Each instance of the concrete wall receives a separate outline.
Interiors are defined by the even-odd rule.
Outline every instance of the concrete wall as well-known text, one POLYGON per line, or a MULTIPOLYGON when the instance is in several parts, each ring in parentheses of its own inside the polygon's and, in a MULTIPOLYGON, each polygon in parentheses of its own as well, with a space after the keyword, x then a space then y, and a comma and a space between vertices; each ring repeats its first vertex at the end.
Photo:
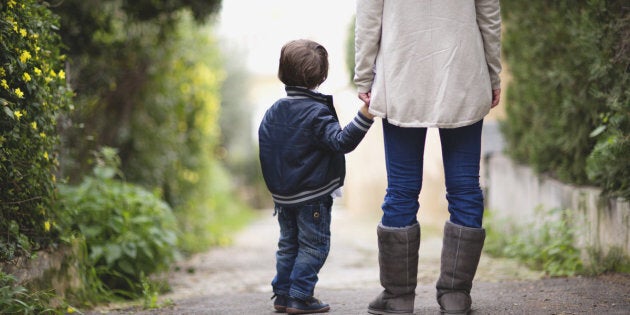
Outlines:
POLYGON ((529 224, 535 224, 537 220, 558 220, 561 215, 570 217, 577 232, 576 246, 584 250, 591 248, 598 250, 604 255, 612 248, 620 248, 625 254, 630 256, 630 204, 627 200, 619 199, 601 198, 599 189, 591 187, 581 187, 565 184, 547 176, 535 174, 529 167, 517 164, 499 151, 487 152, 484 158, 484 189, 486 193, 486 208, 497 217, 507 219, 520 225, 529 224), (538 209, 545 210, 560 209, 556 216, 542 218, 536 213, 538 209))
POLYGON ((16 279, 18 284, 26 287, 34 291, 48 290, 53 289, 54 297, 52 301, 52 306, 58 306, 69 291, 80 292, 85 286, 84 280, 80 276, 80 258, 85 256, 84 250, 85 245, 82 241, 76 240, 71 244, 58 246, 54 251, 38 251, 35 258, 21 257, 11 262, 0 263, 0 270, 5 273, 13 275, 16 279))

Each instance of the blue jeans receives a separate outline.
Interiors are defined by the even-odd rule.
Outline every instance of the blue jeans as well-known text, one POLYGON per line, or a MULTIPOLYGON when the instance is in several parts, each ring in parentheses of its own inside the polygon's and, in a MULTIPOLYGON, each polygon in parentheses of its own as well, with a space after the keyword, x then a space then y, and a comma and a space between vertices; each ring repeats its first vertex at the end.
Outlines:
POLYGON ((280 235, 276 257, 276 275, 271 283, 275 294, 288 296, 302 300, 306 300, 314 295, 314 289, 318 279, 318 274, 328 255, 330 247, 330 232, 332 197, 328 196, 297 207, 276 207, 277 214, 280 227, 280 235))
MULTIPOLYGON (((408 128, 393 126, 383 119, 383 128, 388 186, 382 207, 383 213, 382 224, 391 227, 406 227, 416 223, 419 206, 418 200, 422 184, 424 148, 427 128, 408 128)), ((483 120, 471 125, 458 128, 447 129, 443 128, 439 129, 444 167, 448 206, 450 221, 456 224, 468 227, 481 228, 484 207, 482 192, 479 183, 479 175, 481 148, 481 135, 483 120)))

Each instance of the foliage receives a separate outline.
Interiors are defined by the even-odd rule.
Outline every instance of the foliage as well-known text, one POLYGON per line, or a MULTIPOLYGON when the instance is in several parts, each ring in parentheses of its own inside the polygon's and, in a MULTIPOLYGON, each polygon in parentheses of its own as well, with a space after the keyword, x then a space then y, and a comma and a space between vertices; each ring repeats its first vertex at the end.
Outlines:
POLYGON ((548 219, 557 216, 558 213, 562 214, 561 210, 554 209, 546 211, 539 211, 536 218, 540 218, 533 228, 509 223, 505 220, 500 220, 490 216, 485 219, 487 235, 484 250, 492 255, 515 258, 523 262, 531 268, 544 271, 551 276, 568 276, 582 273, 584 269, 579 250, 574 245, 574 236, 575 231, 571 226, 569 219, 564 217, 558 220, 548 219))
POLYGON ((158 303, 158 297, 160 293, 164 292, 163 286, 159 283, 144 276, 141 277, 143 309, 158 309, 167 306, 173 305, 173 301, 169 299, 162 303, 158 303))
POLYGON ((221 114, 219 118, 219 125, 221 129, 220 143, 215 155, 227 169, 231 175, 236 189, 237 195, 249 205, 258 209, 267 208, 272 206, 259 164, 257 147, 252 136, 251 127, 254 106, 245 91, 251 90, 251 78, 246 66, 242 61, 245 57, 244 52, 221 45, 221 52, 225 77, 220 89, 221 101, 221 114))
MULTIPOLYGON (((221 66, 224 60, 212 35, 212 29, 209 25, 201 26, 194 23, 190 15, 182 13, 169 42, 164 43, 162 49, 154 51, 154 60, 161 60, 150 69, 147 84, 140 97, 144 110, 132 114, 130 132, 134 137, 133 144, 127 147, 130 154, 124 171, 128 180, 145 186, 158 188, 175 213, 182 233, 180 247, 187 253, 203 250, 225 238, 224 226, 238 225, 247 207, 234 198, 234 191, 231 176, 226 174, 220 159, 224 154, 220 147, 221 137, 219 118, 222 114, 221 88, 227 74, 221 66), (227 222, 234 218, 238 222, 227 222)), ((243 133, 238 120, 225 127, 243 133)), ((240 122, 249 124, 249 120, 240 122)))
MULTIPOLYGON (((104 145, 118 148, 121 159, 121 168, 127 180, 151 190, 157 189, 176 214, 183 234, 183 248, 206 249, 201 245, 215 242, 201 239, 212 233, 216 238, 226 237, 220 231, 205 229, 220 226, 219 222, 208 221, 226 217, 240 216, 245 206, 234 201, 233 192, 213 182, 223 180, 213 178, 221 167, 218 160, 223 151, 218 147, 221 135, 219 127, 221 85, 226 76, 222 66, 223 61, 210 24, 200 24, 197 12, 191 13, 186 10, 186 1, 172 1, 180 5, 178 11, 173 7, 151 18, 139 17, 120 1, 104 1, 91 5, 84 1, 72 0, 63 3, 54 10, 64 17, 61 31, 70 50, 70 70, 74 75, 71 83, 77 92, 77 111, 67 119, 63 132, 64 150, 62 169, 71 182, 76 182, 91 162, 89 153, 104 145), (219 198, 227 203, 222 206, 214 198, 219 198), (228 209, 237 213, 223 215, 228 209)), ((166 9, 159 4, 152 2, 159 10, 166 9)), ((239 131, 233 122, 229 127, 239 131)), ((142 0, 142 7, 150 3, 142 0)), ((208 4, 221 2, 207 0, 208 4)))
POLYGON ((11 0, 0 2, 0 211, 0 231, 7 231, 0 240, 0 261, 10 260, 21 254, 25 254, 44 246, 56 238, 49 231, 54 222, 54 216, 50 210, 55 202, 55 171, 58 165, 56 147, 58 140, 56 133, 56 120, 58 115, 69 109, 71 93, 66 87, 63 66, 64 56, 60 54, 60 39, 56 32, 58 20, 43 3, 33 0, 17 1, 11 0))
POLYGON ((156 195, 141 188, 115 179, 115 175, 120 175, 118 158, 114 149, 106 148, 97 157, 97 163, 92 176, 87 176, 79 186, 60 185, 60 194, 66 208, 62 224, 66 227, 71 227, 85 237, 88 253, 88 265, 93 267, 97 275, 109 289, 136 292, 142 291, 140 283, 143 275, 163 270, 174 260, 176 253, 175 248, 177 240, 176 233, 176 222, 169 206, 156 195))
POLYGON ((182 14, 180 21, 174 30, 170 41, 164 43, 161 49, 152 51, 151 59, 161 61, 152 66, 148 71, 147 82, 137 102, 142 109, 130 113, 129 137, 133 140, 125 146, 128 157, 123 169, 129 181, 148 187, 159 188, 163 193, 165 200, 176 210, 196 194, 196 189, 204 189, 199 185, 200 177, 199 172, 209 167, 214 158, 214 147, 218 144, 220 132, 218 122, 220 105, 219 90, 224 74, 220 66, 221 62, 220 56, 209 27, 201 28, 195 25, 188 14, 182 14))
MULTIPOLYGON (((168 52, 162 52, 163 46, 169 51, 173 50, 172 40, 183 11, 191 12, 199 23, 219 9, 221 0, 182 0, 160 1, 145 0, 137 1, 109 0, 99 1, 67 0, 61 2, 52 9, 61 16, 61 33, 64 43, 68 48, 70 83, 77 94, 76 103, 77 110, 65 119, 62 135, 65 150, 61 159, 63 175, 73 182, 78 182, 91 166, 91 152, 103 146, 119 148, 123 171, 127 172, 130 167, 128 162, 137 152, 136 143, 145 140, 133 132, 134 117, 155 105, 143 99, 144 92, 152 90, 150 77, 157 75, 156 68, 164 68, 164 63, 173 62, 168 52)), ((181 137, 178 121, 174 124, 158 126, 173 138, 181 137)), ((172 75, 165 71, 162 76, 168 78, 172 75)), ((165 112, 161 115, 167 115, 172 112, 165 112)), ((153 157, 159 159, 161 154, 153 157)), ((136 178, 130 178, 134 183, 136 178)))
POLYGON ((506 28, 504 40, 504 55, 514 78, 507 91, 507 118, 502 127, 507 139, 509 153, 518 160, 529 164, 540 172, 549 172, 563 181, 579 184, 594 184, 615 195, 630 197, 630 88, 629 70, 630 66, 630 9, 623 0, 587 0, 573 1, 564 0, 560 1, 502 1, 502 9, 506 28))
POLYGON ((602 274, 607 272, 630 273, 630 258, 625 254, 623 249, 619 247, 611 247, 605 255, 599 250, 589 247, 588 252, 590 260, 588 265, 586 267, 587 273, 595 275, 602 274))
POLYGON ((234 197, 234 184, 230 175, 222 165, 214 162, 210 167, 202 172, 200 178, 204 180, 198 184, 204 189, 198 189, 188 205, 181 207, 180 211, 175 212, 182 234, 181 241, 178 247, 186 254, 200 252, 212 246, 224 246, 230 243, 230 237, 238 227, 249 221, 252 217, 248 207, 234 197))
POLYGON ((16 280, 14 276, 0 272, 0 314, 60 314, 62 313, 48 306, 50 300, 54 295, 50 292, 41 291, 39 292, 31 292, 26 288, 16 284, 16 280))

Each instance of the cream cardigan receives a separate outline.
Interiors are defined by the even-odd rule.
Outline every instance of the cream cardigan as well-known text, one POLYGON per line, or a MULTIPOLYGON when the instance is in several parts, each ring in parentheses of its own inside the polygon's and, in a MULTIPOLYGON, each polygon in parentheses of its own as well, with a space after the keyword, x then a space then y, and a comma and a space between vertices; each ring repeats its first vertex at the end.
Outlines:
POLYGON ((403 127, 430 127, 455 128, 472 124, 483 118, 490 110, 492 90, 500 87, 500 43, 501 21, 499 0, 357 0, 355 39, 355 82, 359 93, 371 92, 370 113, 388 119, 389 123, 403 127))

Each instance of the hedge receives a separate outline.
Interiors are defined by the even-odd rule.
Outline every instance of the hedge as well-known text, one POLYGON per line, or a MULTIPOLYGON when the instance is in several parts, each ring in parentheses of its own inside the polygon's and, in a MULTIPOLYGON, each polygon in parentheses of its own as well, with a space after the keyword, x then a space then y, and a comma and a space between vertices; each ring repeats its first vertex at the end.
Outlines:
POLYGON ((57 162, 56 145, 59 139, 56 135, 56 119, 59 114, 68 110, 71 97, 65 83, 64 56, 59 53, 60 39, 56 32, 58 20, 40 1, 30 0, 0 2, 0 211, 0 261, 13 259, 17 256, 46 245, 55 238, 52 234, 55 221, 51 210, 56 200, 55 191, 57 162))
POLYGON ((502 11, 505 28, 503 44, 503 54, 513 79, 507 90, 507 117, 502 126, 508 145, 508 152, 515 159, 530 165, 539 172, 549 174, 563 181, 580 185, 594 185, 602 188, 608 195, 630 198, 630 79, 630 27, 629 6, 621 0, 602 0, 518 1, 502 1, 502 11))

